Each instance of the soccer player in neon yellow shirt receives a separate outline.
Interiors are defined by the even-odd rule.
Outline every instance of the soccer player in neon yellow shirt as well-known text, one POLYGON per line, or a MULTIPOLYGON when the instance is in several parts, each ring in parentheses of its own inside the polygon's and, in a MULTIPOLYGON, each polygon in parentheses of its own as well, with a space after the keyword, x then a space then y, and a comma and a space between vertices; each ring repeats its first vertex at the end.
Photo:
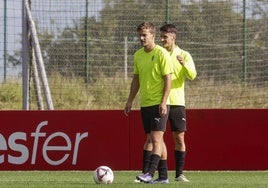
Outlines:
MULTIPOLYGON (((171 82, 173 69, 169 53, 162 47, 155 44, 156 28, 151 22, 144 22, 137 27, 137 29, 142 47, 134 53, 134 74, 132 80, 129 96, 124 109, 125 114, 127 115, 131 112, 132 103, 139 90, 140 92, 140 99, 142 123, 147 137, 144 147, 143 156, 143 173, 135 178, 140 182, 153 183, 153 177, 163 153, 166 152, 166 148, 164 144, 163 136, 166 129, 166 123, 168 119, 169 107, 169 102, 168 98, 171 86, 171 82)), ((165 170, 165 174, 167 177, 167 167, 165 170)), ((166 181, 168 181, 166 176, 166 181)))
POLYGON ((186 148, 184 139, 184 135, 186 130, 186 121, 185 98, 185 94, 184 89, 185 79, 194 80, 197 74, 195 67, 194 62, 190 53, 180 48, 176 45, 177 29, 174 24, 165 24, 160 28, 161 36, 161 40, 163 47, 167 49, 170 54, 174 69, 174 73, 172 75, 172 82, 170 94, 169 96, 170 100, 170 107, 169 120, 175 144, 175 148, 174 150, 176 170, 175 175, 175 181, 179 181, 190 182, 183 173, 183 169, 185 161, 186 148))

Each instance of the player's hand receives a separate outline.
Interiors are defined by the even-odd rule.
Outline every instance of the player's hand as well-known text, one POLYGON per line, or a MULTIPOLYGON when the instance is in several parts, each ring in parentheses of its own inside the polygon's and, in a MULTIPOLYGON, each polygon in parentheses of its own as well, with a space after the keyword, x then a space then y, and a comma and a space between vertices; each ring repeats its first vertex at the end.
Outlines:
POLYGON ((124 113, 127 117, 128 116, 131 110, 132 106, 132 104, 128 102, 127 102, 124 109, 124 113))
POLYGON ((181 65, 185 65, 185 62, 182 56, 178 55, 176 57, 179 62, 181 65))
POLYGON ((159 115, 162 117, 166 115, 167 113, 167 108, 166 104, 162 103, 159 105, 159 115))

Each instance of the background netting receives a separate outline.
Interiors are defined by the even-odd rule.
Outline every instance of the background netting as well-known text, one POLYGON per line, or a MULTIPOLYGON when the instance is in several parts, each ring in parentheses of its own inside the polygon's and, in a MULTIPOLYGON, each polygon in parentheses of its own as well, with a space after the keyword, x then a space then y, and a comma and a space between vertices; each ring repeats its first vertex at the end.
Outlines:
MULTIPOLYGON (((141 46, 136 32, 136 26, 144 21, 152 21, 158 28, 165 23, 173 23, 179 28, 178 45, 192 54, 198 74, 194 81, 186 83, 186 102, 187 108, 268 108, 268 102, 268 13, 268 0, 245 1, 237 0, 190 0, 138 0, 132 1, 114 0, 33 0, 30 3, 33 18, 35 22, 55 109, 123 109, 128 96, 133 67, 133 54, 141 46)), ((22 109, 22 73, 21 68, 23 48, 21 44, 22 38, 22 6, 22 1, 8 1, 0 0, 1 15, 0 20, 0 110, 22 109)), ((32 84, 30 88, 31 93, 30 102, 31 109, 37 109, 37 100, 32 84)), ((132 108, 139 109, 139 101, 137 97, 132 108)), ((159 31, 156 42, 160 44, 159 31)))

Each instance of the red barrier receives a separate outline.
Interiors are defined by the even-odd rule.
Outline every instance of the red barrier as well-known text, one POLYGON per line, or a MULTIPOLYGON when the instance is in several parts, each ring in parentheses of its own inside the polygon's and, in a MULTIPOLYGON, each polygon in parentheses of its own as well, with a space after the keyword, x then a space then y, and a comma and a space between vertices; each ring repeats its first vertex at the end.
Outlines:
MULTIPOLYGON (((139 111, 132 111, 129 117, 124 116, 123 111, 119 110, 112 111, 0 111, 0 170, 92 170, 101 165, 107 165, 116 170, 141 170, 142 148, 144 143, 145 137, 142 126, 139 111)), ((187 110, 187 116, 188 130, 186 134, 187 154, 185 169, 188 170, 268 170, 268 148, 266 144, 268 141, 266 134, 268 132, 267 119, 268 109, 230 110, 225 109, 207 110, 204 109, 200 110, 187 110)), ((168 129, 165 135, 165 140, 167 144, 169 157, 168 160, 170 170, 174 169, 174 162, 173 151, 174 145, 168 124, 168 129)))
POLYGON ((241 110, 235 109, 218 109, 214 110, 187 110, 188 118, 189 130, 187 134, 187 142, 188 148, 186 169, 205 170, 268 170, 268 148, 266 144, 268 143, 268 121, 267 117, 268 113, 268 109, 245 109, 241 110))
POLYGON ((8 112, 0 111, 1 120, 0 139, 0 170, 82 170, 95 169, 97 166, 105 164, 115 169, 128 169, 129 165, 129 132, 128 119, 124 116, 122 112, 114 111, 22 111, 12 111, 8 112))

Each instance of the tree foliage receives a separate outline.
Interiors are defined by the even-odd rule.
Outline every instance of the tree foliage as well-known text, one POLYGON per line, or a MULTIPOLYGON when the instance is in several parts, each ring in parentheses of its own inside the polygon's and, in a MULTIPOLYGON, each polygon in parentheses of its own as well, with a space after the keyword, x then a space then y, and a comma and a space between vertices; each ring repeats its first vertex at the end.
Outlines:
MULTIPOLYGON (((101 73, 108 76, 112 75, 123 70, 125 37, 127 37, 128 43, 128 68, 132 69, 132 55, 140 46, 136 32, 136 26, 143 21, 152 21, 158 28, 163 24, 167 22, 174 23, 179 29, 178 44, 193 55, 199 74, 205 78, 219 80, 241 78, 243 73, 243 44, 244 40, 243 35, 243 14, 233 9, 232 1, 211 1, 207 0, 199 1, 192 0, 183 3, 179 0, 170 0, 168 5, 164 0, 151 0, 147 1, 139 0, 104 0, 103 7, 98 18, 94 16, 83 18, 77 22, 73 28, 65 28, 56 35, 53 36, 47 33, 38 33, 40 38, 47 69, 49 73, 56 71, 65 76, 84 76, 86 71, 90 72, 91 79, 93 79, 101 73), (89 69, 85 70, 87 60, 89 64, 89 69), (84 28, 88 28, 87 36, 84 28), (88 53, 89 60, 86 59, 86 53, 88 53), (88 24, 89 25, 85 26, 85 18, 88 24), (85 47, 87 42, 88 48, 85 47)), ((262 72, 258 75, 251 76, 254 79, 261 79, 263 76, 268 74, 267 70, 261 70, 261 66, 256 66, 256 63, 260 65, 267 63, 258 58, 258 62, 252 61, 258 57, 267 56, 267 53, 263 53, 267 48, 268 33, 267 32, 268 18, 267 11, 257 3, 261 0, 256 2, 251 16, 247 18, 247 25, 252 31, 247 31, 248 48, 250 48, 248 55, 250 72, 262 72)))

